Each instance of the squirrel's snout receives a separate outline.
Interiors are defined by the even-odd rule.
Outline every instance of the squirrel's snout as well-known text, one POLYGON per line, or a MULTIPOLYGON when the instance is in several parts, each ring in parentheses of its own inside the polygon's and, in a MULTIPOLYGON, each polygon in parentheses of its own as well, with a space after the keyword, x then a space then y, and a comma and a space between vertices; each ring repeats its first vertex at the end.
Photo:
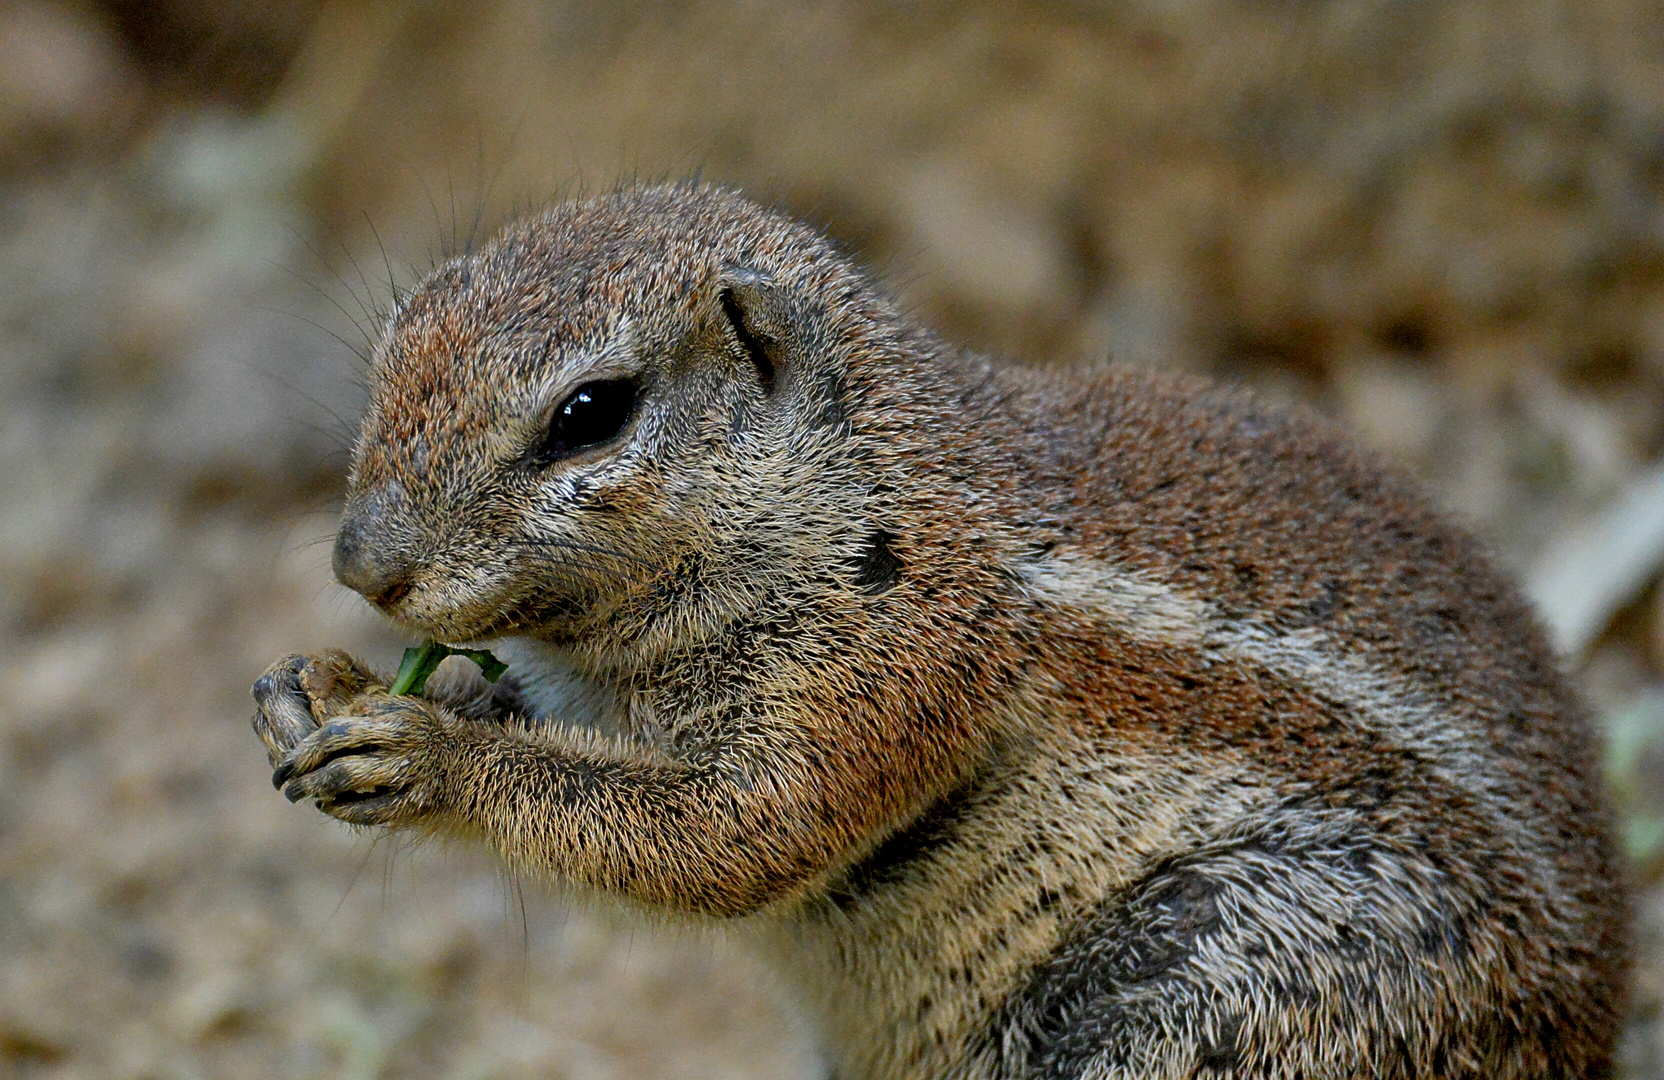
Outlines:
POLYGON ((390 608, 409 592, 415 563, 399 553, 380 535, 384 530, 377 528, 377 516, 363 507, 349 507, 343 518, 333 549, 332 562, 334 574, 341 583, 354 590, 379 607, 390 608))

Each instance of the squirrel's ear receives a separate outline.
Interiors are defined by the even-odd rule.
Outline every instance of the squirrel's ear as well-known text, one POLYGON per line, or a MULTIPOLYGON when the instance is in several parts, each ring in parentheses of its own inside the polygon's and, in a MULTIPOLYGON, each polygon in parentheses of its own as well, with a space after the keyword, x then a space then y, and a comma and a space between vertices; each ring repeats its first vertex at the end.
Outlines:
POLYGON ((753 366, 765 392, 772 391, 780 373, 789 366, 795 343, 794 314, 788 294, 764 271, 729 265, 718 277, 718 296, 722 315, 741 350, 753 366))

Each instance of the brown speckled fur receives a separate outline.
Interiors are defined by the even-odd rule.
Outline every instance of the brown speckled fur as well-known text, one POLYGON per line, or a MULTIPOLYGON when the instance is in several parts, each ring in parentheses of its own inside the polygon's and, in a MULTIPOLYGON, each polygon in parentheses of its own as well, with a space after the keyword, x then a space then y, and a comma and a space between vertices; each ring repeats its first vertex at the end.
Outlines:
POLYGON ((481 838, 517 867, 659 909, 735 920, 797 981, 838 1077, 1594 1077, 1607 1073, 1624 988, 1623 899, 1585 713, 1567 690, 1528 611, 1471 540, 1437 518, 1405 483, 1318 424, 1197 382, 1111 369, 1062 375, 1007 368, 955 350, 914 326, 813 232, 717 189, 678 186, 621 192, 545 212, 437 272, 394 314, 377 358, 337 553, 337 571, 412 632, 449 641, 491 639, 515 664, 497 692, 392 699, 374 673, 342 654, 280 660, 256 686, 257 725, 288 794, 350 822, 481 838), (619 438, 546 466, 527 462, 556 404, 582 382, 636 379, 637 407, 619 438))

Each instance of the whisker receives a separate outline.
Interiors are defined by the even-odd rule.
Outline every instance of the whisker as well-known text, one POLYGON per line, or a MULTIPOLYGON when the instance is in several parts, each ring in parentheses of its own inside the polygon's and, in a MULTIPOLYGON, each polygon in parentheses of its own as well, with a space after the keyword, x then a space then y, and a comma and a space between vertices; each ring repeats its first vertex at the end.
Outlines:
POLYGON ((379 249, 387 276, 387 287, 391 296, 395 313, 402 304, 398 289, 397 281, 388 251, 374 224, 369 213, 365 211, 363 215, 367 227, 370 231, 379 249))
POLYGON ((342 307, 336 298, 313 282, 286 267, 278 266, 279 270, 292 276, 316 292, 348 318, 366 339, 365 346, 356 345, 318 321, 283 309, 260 305, 257 310, 294 319, 312 327, 333 339, 347 349, 365 365, 369 365, 374 344, 365 328, 342 307))
MULTIPOLYGON (((283 272, 315 292, 338 311, 348 320, 364 339, 365 347, 361 354, 356 347, 348 346, 366 359, 374 350, 377 342, 370 330, 378 325, 375 319, 365 320, 349 311, 334 294, 324 289, 308 277, 286 266, 281 266, 283 272)), ((325 268, 355 302, 367 318, 364 307, 352 285, 334 264, 323 256, 322 251, 297 229, 292 228, 288 231, 299 242, 318 264, 325 268)))
POLYGON ((333 543, 336 535, 332 533, 287 546, 283 550, 284 555, 296 554, 320 546, 333 543))
POLYGON ((525 540, 514 541, 514 546, 529 548, 551 548, 562 550, 579 551, 602 555, 631 562, 644 566, 657 567, 658 563, 620 551, 602 546, 557 538, 530 538, 525 540))
POLYGON ((577 588, 593 590, 596 586, 595 577, 618 579, 622 578, 625 585, 635 585, 647 580, 645 576, 616 566, 571 560, 564 560, 560 562, 541 564, 540 569, 553 578, 556 584, 577 588), (586 573, 594 576, 585 578, 586 573))
MULTIPOLYGON (((375 289, 353 252, 340 237, 336 237, 336 243, 355 273, 364 291, 364 296, 360 297, 357 290, 348 285, 349 294, 363 314, 366 321, 370 326, 381 327, 387 322, 387 314, 375 303, 375 289)), ((343 284, 347 284, 343 275, 343 284)))

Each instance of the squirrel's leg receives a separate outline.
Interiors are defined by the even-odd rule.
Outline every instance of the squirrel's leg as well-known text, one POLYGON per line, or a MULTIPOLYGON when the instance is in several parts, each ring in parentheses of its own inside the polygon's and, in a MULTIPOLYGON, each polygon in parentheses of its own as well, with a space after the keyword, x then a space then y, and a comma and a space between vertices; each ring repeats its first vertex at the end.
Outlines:
POLYGON ((1106 902, 1008 1004, 989 1036, 1012 1076, 1122 1078, 1215 1076, 1248 1078, 1415 1077, 1435 1062, 1438 1075, 1506 1078, 1581 1074, 1569 1050, 1583 1033, 1556 1033, 1547 1021, 1554 1013, 1511 979, 1509 954, 1522 946, 1493 933, 1501 900, 1467 890, 1421 855, 1336 830, 1326 837, 1309 821, 1278 836, 1263 835, 1175 861, 1106 902))
POLYGON ((871 777, 882 765, 847 750, 837 755, 818 750, 813 733, 798 725, 734 716, 719 726, 725 735, 675 759, 647 757, 558 726, 482 722, 440 702, 390 696, 375 682, 346 702, 339 695, 307 701, 305 662, 281 662, 255 689, 262 708, 255 725, 280 760, 273 780, 292 801, 311 797, 327 813, 354 824, 418 827, 481 836, 516 866, 666 907, 724 915, 741 914, 786 894, 826 868, 898 809, 881 798, 859 798, 839 789, 851 784, 895 788, 871 777), (310 713, 322 722, 308 729, 300 718, 310 713))

